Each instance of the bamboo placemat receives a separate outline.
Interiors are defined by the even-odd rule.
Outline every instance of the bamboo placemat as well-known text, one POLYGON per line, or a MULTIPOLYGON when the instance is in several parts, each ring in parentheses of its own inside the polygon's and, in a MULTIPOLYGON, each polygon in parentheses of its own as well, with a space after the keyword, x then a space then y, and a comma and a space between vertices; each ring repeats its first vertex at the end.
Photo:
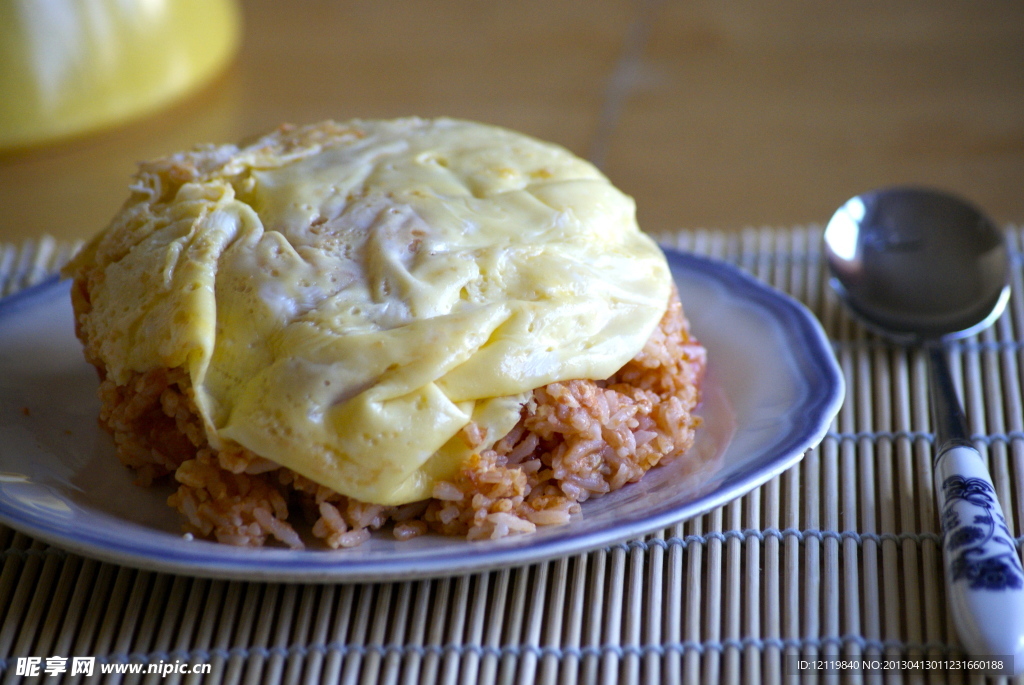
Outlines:
MULTIPOLYGON (((208 675, 115 675, 110 682, 320 683, 454 683, 867 682, 961 683, 983 680, 964 671, 884 669, 857 675, 798 670, 798 659, 954 659, 962 655, 946 612, 931 467, 932 447, 922 354, 886 345, 849 319, 829 289, 820 252, 820 227, 749 230, 738 235, 703 230, 660 237, 664 243, 733 262, 807 304, 823 323, 844 371, 849 395, 828 436, 801 463, 745 496, 693 520, 620 545, 543 563, 475 575, 398 583, 317 585, 228 582, 134 570, 72 555, 0 526, 0 678, 19 683, 18 657, 52 657, 90 656, 99 665, 185 663, 210 668, 208 675)), ((1014 294, 1007 312, 992 329, 949 348, 955 377, 962 390, 976 444, 987 459, 1019 550, 1024 512, 1024 272, 1021 260, 1022 231, 1010 226, 1014 294)), ((11 293, 50 274, 77 247, 45 240, 0 248, 0 293, 11 293)))

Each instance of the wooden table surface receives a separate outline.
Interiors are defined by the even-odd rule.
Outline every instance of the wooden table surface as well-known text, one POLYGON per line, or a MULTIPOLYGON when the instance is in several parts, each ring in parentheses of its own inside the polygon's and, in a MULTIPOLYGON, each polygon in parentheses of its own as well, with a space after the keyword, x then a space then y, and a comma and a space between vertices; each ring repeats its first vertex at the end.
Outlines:
POLYGON ((504 125, 561 144, 598 164, 620 188, 637 198, 641 225, 650 231, 821 223, 850 195, 877 186, 898 183, 929 184, 956 191, 983 206, 999 223, 1024 222, 1024 3, 987 0, 976 2, 863 0, 842 3, 801 0, 754 2, 626 0, 475 2, 464 0, 357 2, 349 0, 243 0, 245 40, 235 61, 215 81, 164 111, 116 129, 0 157, 0 242, 47 234, 60 238, 84 238, 101 229, 122 202, 136 161, 172 152, 198 142, 231 142, 288 121, 300 123, 331 119, 448 115, 504 125))

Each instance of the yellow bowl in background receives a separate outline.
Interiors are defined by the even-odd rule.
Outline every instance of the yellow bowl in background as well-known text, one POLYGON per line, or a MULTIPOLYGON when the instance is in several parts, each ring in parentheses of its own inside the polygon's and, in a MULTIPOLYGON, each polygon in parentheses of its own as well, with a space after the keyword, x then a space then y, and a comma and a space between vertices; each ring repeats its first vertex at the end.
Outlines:
POLYGON ((159 109, 208 81, 231 59, 238 45, 241 31, 241 13, 234 0, 0 0, 0 149, 27 146, 115 125, 159 109))

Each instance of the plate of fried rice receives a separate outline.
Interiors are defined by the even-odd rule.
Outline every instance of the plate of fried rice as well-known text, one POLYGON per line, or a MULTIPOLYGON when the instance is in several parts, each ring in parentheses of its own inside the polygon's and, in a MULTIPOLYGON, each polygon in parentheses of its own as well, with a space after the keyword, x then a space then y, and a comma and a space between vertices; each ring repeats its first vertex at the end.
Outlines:
MULTIPOLYGON (((183 531, 181 517, 166 504, 181 493, 173 481, 137 487, 138 472, 119 463, 113 436, 96 423, 100 408, 95 370, 85 362, 76 336, 68 282, 52 280, 0 301, 0 523, 74 553, 139 568, 230 579, 320 582, 399 579, 448 575, 522 565, 611 545, 652 532, 706 512, 750 491, 794 464, 823 438, 840 406, 844 392, 842 376, 821 325, 803 305, 726 262, 665 249, 690 330, 708 352, 696 415, 702 420, 684 457, 657 465, 632 482, 601 493, 602 484, 579 474, 577 485, 595 489, 575 507, 520 530, 517 516, 495 516, 481 539, 409 528, 422 512, 346 511, 333 545, 318 544, 325 536, 302 530, 274 537, 272 529, 258 547, 223 544, 183 531), (361 527, 352 520, 368 519, 361 527)), ((322 520, 340 507, 321 508, 322 520)), ((459 500, 464 492, 436 493, 459 500)), ((459 509, 448 507, 456 524, 459 509)), ((542 395, 540 401, 568 401, 542 395)))

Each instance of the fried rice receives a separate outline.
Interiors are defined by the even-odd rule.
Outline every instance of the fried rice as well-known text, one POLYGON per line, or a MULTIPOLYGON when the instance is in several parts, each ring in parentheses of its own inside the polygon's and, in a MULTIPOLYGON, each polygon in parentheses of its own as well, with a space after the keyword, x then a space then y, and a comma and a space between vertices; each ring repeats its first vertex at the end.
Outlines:
MULTIPOLYGON (((112 434, 120 461, 136 471, 139 486, 171 480, 178 486, 167 502, 182 515, 186 532, 232 545, 259 546, 270 543, 301 549, 310 535, 328 548, 354 547, 367 541, 374 530, 387 527, 396 539, 405 540, 431 532, 477 540, 534 532, 537 526, 562 525, 581 512, 581 503, 639 480, 649 469, 683 457, 692 444, 701 419, 695 415, 705 363, 705 351, 690 332, 677 295, 674 291, 665 314, 643 349, 608 380, 574 380, 538 387, 523 407, 518 425, 489 449, 475 450, 453 479, 436 483, 430 499, 399 506, 372 505, 340 494, 241 447, 211 448, 195 405, 187 373, 180 368, 160 368, 136 374, 122 386, 107 378, 102 363, 91 357, 100 374, 101 425, 112 434)), ((460 434, 471 448, 485 438, 472 422, 460 434)))

